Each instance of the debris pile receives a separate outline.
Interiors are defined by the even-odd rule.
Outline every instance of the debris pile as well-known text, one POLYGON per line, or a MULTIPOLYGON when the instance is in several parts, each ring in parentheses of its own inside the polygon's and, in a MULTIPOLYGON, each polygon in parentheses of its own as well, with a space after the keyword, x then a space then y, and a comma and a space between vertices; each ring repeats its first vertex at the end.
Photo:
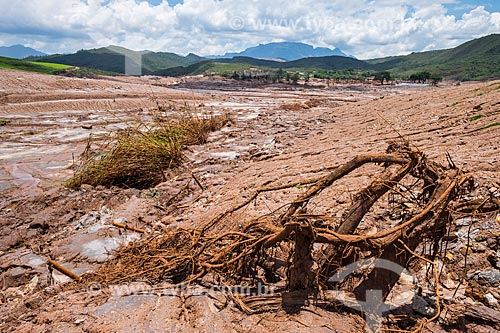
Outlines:
MULTIPOLYGON (((345 164, 330 168, 328 173, 311 179, 293 181, 282 185, 268 185, 258 188, 242 202, 216 216, 201 229, 179 229, 164 233, 156 233, 118 250, 113 258, 97 271, 85 277, 85 281, 109 284, 116 284, 147 280, 151 284, 169 282, 173 284, 233 285, 265 283, 275 285, 277 292, 272 295, 245 296, 231 295, 232 299, 244 312, 250 314, 281 307, 284 295, 295 295, 298 306, 311 297, 317 302, 331 305, 334 300, 328 297, 328 290, 341 290, 352 294, 357 301, 365 303, 368 291, 375 290, 380 291, 377 302, 383 303, 400 280, 403 270, 416 268, 415 259, 429 267, 430 285, 434 287, 432 298, 436 310, 421 321, 412 324, 419 329, 440 316, 440 269, 438 259, 446 256, 443 239, 447 237, 457 214, 463 217, 499 211, 499 200, 493 196, 480 200, 470 200, 468 195, 474 186, 473 177, 457 168, 450 157, 446 167, 428 159, 423 151, 411 147, 408 142, 390 144, 385 153, 369 154, 357 156, 345 164), (322 198, 327 189, 367 164, 377 164, 382 170, 368 186, 357 193, 338 220, 333 213, 308 213, 308 204, 328 199, 322 198), (225 221, 234 213, 248 206, 262 194, 282 191, 299 185, 308 189, 277 211, 256 218, 243 225, 228 227, 225 221), (370 259, 391 262, 396 269, 366 265, 370 259), (348 280, 337 278, 345 268, 356 266, 348 280), (362 232, 364 224, 376 225, 376 232, 362 232), (385 215, 375 213, 385 207, 385 215)), ((484 280, 486 276, 476 276, 484 280)))

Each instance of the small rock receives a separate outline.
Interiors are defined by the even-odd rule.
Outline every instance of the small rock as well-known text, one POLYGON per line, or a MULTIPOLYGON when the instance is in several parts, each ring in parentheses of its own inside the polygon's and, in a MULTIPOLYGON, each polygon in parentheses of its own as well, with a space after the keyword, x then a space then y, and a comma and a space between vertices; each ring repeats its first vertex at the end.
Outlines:
POLYGON ((489 248, 485 245, 481 243, 473 243, 471 247, 471 250, 475 253, 483 253, 487 251, 488 249, 489 248))
POLYGON ((484 295, 485 302, 490 306, 495 307, 499 305, 499 303, 497 299, 490 293, 488 293, 484 295))
POLYGON ((436 309, 433 308, 424 298, 420 296, 416 296, 413 301, 412 306, 413 311, 426 317, 433 317, 436 313, 436 309))
POLYGON ((91 185, 86 184, 82 184, 80 187, 82 191, 87 192, 93 190, 93 186, 91 185))
POLYGON ((497 287, 500 286, 500 271, 495 269, 490 269, 492 270, 478 271, 474 273, 473 272, 472 278, 473 280, 478 282, 479 284, 493 287, 497 287))
POLYGON ((77 325, 79 325, 85 322, 85 319, 78 319, 76 320, 75 320, 74 324, 77 325))
POLYGON ((456 220, 455 223, 458 226, 469 226, 470 224, 479 221, 476 219, 471 218, 473 217, 464 217, 466 218, 461 218, 456 220))
POLYGON ((478 301, 483 301, 486 293, 487 293, 487 289, 475 281, 473 280, 469 280, 465 292, 466 296, 478 301))
POLYGON ((488 247, 492 249, 495 249, 497 244, 497 242, 496 238, 488 238, 486 241, 488 247))

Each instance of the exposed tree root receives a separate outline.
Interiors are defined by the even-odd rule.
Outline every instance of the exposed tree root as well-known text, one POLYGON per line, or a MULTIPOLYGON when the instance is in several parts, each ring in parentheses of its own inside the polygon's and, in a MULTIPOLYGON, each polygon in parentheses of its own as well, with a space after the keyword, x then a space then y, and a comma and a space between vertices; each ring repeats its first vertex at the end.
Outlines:
MULTIPOLYGON (((331 169, 327 175, 305 180, 299 180, 282 185, 269 185, 258 188, 242 202, 216 216, 200 230, 175 230, 168 234, 158 234, 118 250, 114 257, 100 270, 86 279, 113 284, 145 279, 153 284, 169 280, 173 283, 189 283, 200 281, 222 285, 228 285, 245 281, 264 281, 271 284, 274 280, 286 279, 288 293, 304 290, 306 297, 312 293, 316 294, 329 286, 329 279, 342 268, 362 258, 376 258, 388 260, 399 265, 402 269, 407 267, 418 246, 428 240, 438 243, 445 234, 451 212, 490 211, 499 205, 492 201, 463 203, 460 199, 461 195, 469 190, 473 182, 472 177, 457 169, 451 162, 448 168, 428 160, 422 151, 410 148, 408 144, 391 144, 386 153, 361 155, 342 165, 331 169), (367 164, 381 164, 385 169, 364 189, 360 190, 338 224, 330 214, 307 214, 307 205, 338 180, 367 164), (276 217, 265 215, 250 221, 242 228, 216 234, 215 229, 220 230, 226 218, 256 200, 261 193, 282 191, 298 185, 310 187, 302 195, 285 206, 286 210, 276 217), (403 201, 397 204, 403 211, 399 222, 372 233, 361 233, 358 228, 376 205, 384 207, 383 199, 391 196, 400 196, 403 201)), ((374 268, 351 280, 351 284, 341 286, 355 294, 358 300, 364 300, 367 290, 380 290, 383 302, 399 279, 399 272, 385 269, 374 268)), ((273 296, 241 297, 231 294, 232 301, 246 313, 253 313, 263 308, 277 306, 280 302, 273 296)))

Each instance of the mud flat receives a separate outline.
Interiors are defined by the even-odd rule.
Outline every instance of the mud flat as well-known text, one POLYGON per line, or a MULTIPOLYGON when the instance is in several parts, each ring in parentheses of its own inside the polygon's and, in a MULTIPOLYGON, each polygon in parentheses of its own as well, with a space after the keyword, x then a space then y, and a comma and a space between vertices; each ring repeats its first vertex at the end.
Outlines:
MULTIPOLYGON (((437 161, 446 165, 448 152, 456 165, 474 173, 478 187, 475 196, 497 196, 500 190, 500 82, 445 84, 439 87, 337 85, 329 88, 278 86, 254 86, 231 89, 230 81, 202 78, 165 79, 151 78, 118 78, 76 79, 0 70, 0 118, 7 121, 0 129, 0 245, 1 331, 38 332, 132 332, 223 331, 246 332, 290 331, 361 332, 364 326, 364 319, 355 313, 310 305, 300 312, 285 310, 247 315, 226 301, 223 292, 197 292, 187 296, 147 293, 130 295, 131 285, 109 291, 106 286, 89 285, 67 288, 68 278, 47 266, 48 259, 54 259, 79 274, 95 270, 121 245, 146 236, 114 227, 113 222, 129 224, 146 230, 146 234, 181 228, 198 228, 263 184, 307 177, 345 162, 359 154, 384 151, 389 141, 405 139, 437 161), (157 102, 171 112, 229 113, 233 121, 220 131, 212 133, 207 144, 189 147, 182 167, 166 174, 167 181, 151 189, 143 190, 84 186, 78 190, 66 190, 61 184, 74 173, 71 167, 85 147, 90 136, 96 140, 131 124, 150 119, 157 102), (193 181, 193 174, 202 182, 203 189, 193 181)), ((449 278, 442 283, 448 311, 427 330, 435 332, 483 331, 499 329, 498 322, 478 319, 498 314, 500 297, 494 284, 500 271, 499 218, 491 214, 469 221, 455 220, 452 240, 442 260, 449 278), (469 250, 466 268, 463 247, 471 238, 474 245, 469 250), (479 293, 471 292, 472 281, 478 284, 479 293), (460 310, 465 303, 469 312, 460 310), (469 274, 462 280, 464 268, 469 274)), ((327 193, 341 205, 350 201, 356 190, 369 184, 373 169, 365 168, 356 173, 353 178, 327 193)), ((279 195, 266 198, 252 209, 239 212, 225 222, 230 229, 264 213, 269 213, 285 203, 279 195)), ((400 293, 407 295, 415 286, 402 283, 400 293)), ((299 186, 282 195, 300 195, 304 190, 299 186)), ((149 284, 146 277, 137 284, 149 284)), ((411 316, 423 316, 410 309, 411 316)))

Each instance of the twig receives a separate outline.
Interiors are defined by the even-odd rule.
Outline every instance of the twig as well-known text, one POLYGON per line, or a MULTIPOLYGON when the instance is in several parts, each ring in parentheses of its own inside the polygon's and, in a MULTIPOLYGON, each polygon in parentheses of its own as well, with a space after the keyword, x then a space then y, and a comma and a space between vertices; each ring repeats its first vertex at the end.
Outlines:
POLYGON ((192 176, 196 183, 200 188, 203 192, 205 190, 204 186, 202 184, 198 178, 197 178, 195 174, 192 174, 192 176))
POLYGON ((125 224, 120 223, 116 222, 113 222, 112 225, 116 227, 125 229, 126 230, 134 231, 140 233, 145 233, 145 230, 125 224))
POLYGON ((68 269, 62 266, 53 260, 51 259, 47 262, 53 267, 60 272, 78 282, 82 281, 82 277, 74 273, 68 269))

